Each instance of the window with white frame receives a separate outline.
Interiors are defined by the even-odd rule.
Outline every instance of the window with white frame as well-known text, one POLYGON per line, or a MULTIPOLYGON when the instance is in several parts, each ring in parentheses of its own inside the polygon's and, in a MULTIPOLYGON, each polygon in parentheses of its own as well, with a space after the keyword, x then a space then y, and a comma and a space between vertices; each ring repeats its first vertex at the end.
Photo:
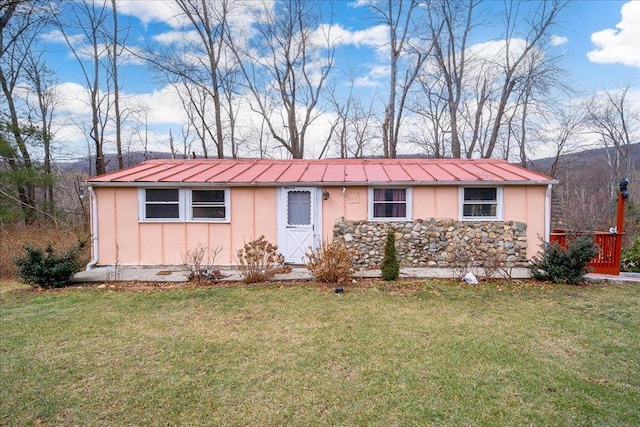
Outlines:
POLYGON ((227 222, 229 218, 229 189, 196 189, 174 188, 143 188, 138 190, 140 202, 139 215, 141 221, 184 221, 227 222))
POLYGON ((493 219, 497 220, 502 219, 502 188, 498 187, 466 187, 460 189, 461 209, 461 219, 473 219, 488 220, 493 219))
POLYGON ((191 192, 191 211, 190 219, 195 220, 213 220, 224 221, 228 219, 228 191, 224 189, 193 189, 191 192))
POLYGON ((411 220, 411 188, 369 188, 369 218, 375 220, 411 220))
POLYGON ((148 220, 159 220, 163 219, 174 220, 178 220, 181 218, 180 211, 180 193, 178 188, 161 188, 155 189, 144 189, 144 202, 143 219, 148 220))

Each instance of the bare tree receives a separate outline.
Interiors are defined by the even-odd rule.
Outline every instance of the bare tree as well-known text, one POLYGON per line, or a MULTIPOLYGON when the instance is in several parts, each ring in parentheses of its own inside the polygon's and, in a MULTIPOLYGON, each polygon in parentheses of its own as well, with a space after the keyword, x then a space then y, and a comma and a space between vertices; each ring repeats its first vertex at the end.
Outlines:
POLYGON ((228 34, 227 41, 237 58, 248 89, 253 99, 252 109, 261 115, 272 137, 294 158, 303 158, 308 128, 321 114, 319 105, 326 80, 333 65, 334 49, 330 35, 331 25, 320 25, 319 3, 299 0, 285 0, 274 4, 265 1, 256 13, 256 20, 252 27, 253 35, 228 34), (245 46, 238 43, 244 36, 245 46))
MULTIPOLYGON (((440 77, 444 85, 444 92, 441 96, 445 96, 448 113, 451 143, 451 153, 454 158, 460 158, 462 153, 459 126, 459 114, 463 91, 466 79, 467 44, 470 33, 474 26, 474 12, 481 0, 470 0, 463 2, 452 0, 440 0, 433 3, 433 7, 429 8, 429 28, 433 42, 433 51, 440 77)), ((472 152, 477 136, 472 139, 471 150, 472 152)), ((432 87, 423 83, 423 87, 433 91, 432 87)), ((486 95, 486 86, 482 95, 486 95)), ((437 115, 439 122, 442 115, 437 115)), ((431 114, 432 119, 437 117, 431 114)), ((482 107, 483 102, 478 105, 482 107)), ((439 123, 437 127, 442 127, 439 123)))
POLYGON ((542 171, 554 178, 559 179, 561 173, 565 172, 571 167, 567 162, 571 158, 567 156, 579 150, 579 145, 583 137, 582 130, 585 120, 584 110, 578 106, 562 105, 552 110, 554 112, 545 118, 544 128, 537 130, 537 139, 551 150, 551 162, 548 167, 542 171))
POLYGON ((407 98, 413 85, 422 69, 423 65, 429 56, 433 45, 429 39, 434 35, 424 35, 422 29, 426 27, 423 21, 424 16, 418 0, 399 1, 385 0, 387 1, 373 2, 370 6, 375 16, 389 29, 389 63, 390 69, 388 98, 386 103, 382 127, 383 155, 387 158, 395 158, 397 154, 397 148, 402 120, 407 104, 407 98))
POLYGON ((103 42, 102 36, 109 15, 107 5, 107 0, 97 1, 85 2, 68 2, 64 4, 70 20, 62 21, 61 17, 65 15, 54 9, 50 10, 56 21, 57 26, 81 70, 88 94, 91 113, 91 120, 89 130, 89 138, 93 142, 95 153, 95 174, 102 174, 106 172, 106 166, 104 153, 105 131, 109 118, 108 94, 101 92, 100 87, 103 77, 103 69, 102 58, 108 54, 109 46, 103 42), (74 37, 73 31, 77 31, 80 37, 74 37))
POLYGON ((25 72, 28 80, 37 99, 34 109, 34 118, 29 114, 29 123, 38 123, 41 143, 44 152, 43 169, 43 178, 42 183, 45 189, 45 209, 51 216, 54 212, 54 180, 52 172, 52 145, 54 134, 52 127, 53 115, 58 100, 58 96, 53 81, 53 71, 48 68, 43 59, 42 53, 32 49, 26 57, 25 72))
POLYGON ((322 150, 318 157, 321 158, 333 152, 335 156, 342 158, 361 158, 368 154, 373 154, 369 143, 374 139, 374 100, 370 101, 368 105, 364 104, 361 98, 357 97, 355 93, 355 78, 352 76, 348 90, 338 91, 333 87, 328 92, 328 98, 335 117, 331 124, 330 130, 322 150), (343 92, 347 96, 340 96, 343 92))
POLYGON ((113 107, 114 111, 113 116, 115 130, 117 158, 118 162, 118 169, 124 168, 124 163, 122 147, 122 136, 123 114, 121 110, 120 93, 120 85, 119 74, 120 58, 124 49, 121 45, 121 41, 119 38, 121 29, 119 27, 118 21, 117 0, 111 0, 111 9, 112 27, 106 37, 110 42, 108 49, 108 70, 111 76, 110 80, 113 86, 113 107))
POLYGON ((525 19, 525 22, 519 22, 521 2, 510 0, 506 4, 504 17, 506 30, 505 39, 505 63, 503 67, 503 80, 500 91, 499 101, 496 114, 493 120, 493 124, 488 146, 482 156, 486 158, 491 158, 496 146, 506 109, 510 98, 522 74, 521 67, 533 50, 538 48, 544 43, 557 19, 560 12, 567 4, 567 0, 554 0, 541 2, 530 18, 525 19), (517 29, 523 24, 528 24, 528 29, 524 37, 524 46, 519 50, 513 48, 517 29))
POLYGON ((593 97, 587 104, 587 123, 589 128, 598 138, 601 145, 606 148, 608 166, 612 191, 615 187, 615 183, 632 173, 633 164, 630 150, 632 145, 640 139, 640 110, 633 108, 627 96, 632 85, 628 84, 614 91, 607 90, 593 97))
MULTIPOLYGON (((227 30, 230 2, 226 0, 212 2, 205 0, 175 0, 197 35, 197 42, 183 44, 189 55, 179 55, 178 60, 169 71, 176 74, 187 85, 197 87, 201 102, 190 104, 196 114, 200 119, 200 129, 206 130, 209 137, 213 140, 218 158, 224 158, 224 135, 223 128, 221 90, 225 90, 222 85, 224 78, 222 63, 225 52, 224 34, 227 30), (213 108, 213 130, 205 124, 208 120, 205 109, 210 100, 213 108)), ((204 150, 205 144, 204 134, 201 135, 204 150)))
POLYGON ((35 59, 34 48, 36 40, 48 17, 42 10, 42 2, 13 1, 2 5, 0 19, 0 85, 2 91, 0 95, 0 156, 7 164, 12 174, 11 181, 18 194, 17 198, 2 190, 2 197, 18 202, 26 223, 33 223, 37 218, 37 209, 35 189, 40 174, 32 159, 30 151, 34 144, 43 139, 43 134, 38 131, 39 120, 34 121, 30 114, 21 107, 28 102, 20 93, 22 85, 30 84, 27 71, 30 61, 35 59))

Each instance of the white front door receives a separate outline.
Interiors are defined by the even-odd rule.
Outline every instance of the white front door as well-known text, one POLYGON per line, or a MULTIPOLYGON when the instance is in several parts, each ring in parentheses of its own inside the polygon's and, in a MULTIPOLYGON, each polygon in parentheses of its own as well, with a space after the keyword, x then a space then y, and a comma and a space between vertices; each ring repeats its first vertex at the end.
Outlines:
POLYGON ((316 189, 311 187, 282 188, 281 205, 279 223, 279 245, 281 253, 285 256, 285 262, 295 264, 303 264, 307 261, 306 254, 311 248, 315 248, 315 240, 314 235, 320 230, 316 230, 317 212, 316 189))

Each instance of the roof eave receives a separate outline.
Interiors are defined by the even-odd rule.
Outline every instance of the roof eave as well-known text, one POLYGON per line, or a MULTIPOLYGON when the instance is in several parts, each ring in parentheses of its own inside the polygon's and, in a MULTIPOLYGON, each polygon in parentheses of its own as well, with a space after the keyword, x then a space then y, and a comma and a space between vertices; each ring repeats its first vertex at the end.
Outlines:
POLYGON ((458 186, 463 185, 484 186, 488 185, 495 186, 526 186, 555 185, 559 184, 559 180, 534 180, 500 181, 491 180, 485 181, 378 181, 344 182, 290 182, 286 183, 270 182, 264 182, 258 183, 254 182, 240 183, 175 181, 166 182, 162 181, 88 181, 83 182, 83 186, 104 187, 181 187, 187 186, 190 187, 265 187, 289 187, 294 186, 298 187, 309 186, 339 187, 346 186, 458 186))

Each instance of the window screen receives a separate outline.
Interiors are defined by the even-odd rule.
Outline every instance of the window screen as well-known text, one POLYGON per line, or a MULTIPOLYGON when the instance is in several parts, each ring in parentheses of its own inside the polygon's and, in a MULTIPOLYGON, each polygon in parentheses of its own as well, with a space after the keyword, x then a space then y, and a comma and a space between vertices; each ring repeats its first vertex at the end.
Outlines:
POLYGON ((287 220, 289 225, 311 225, 311 193, 308 191, 289 191, 287 194, 287 208, 288 206, 287 220))

